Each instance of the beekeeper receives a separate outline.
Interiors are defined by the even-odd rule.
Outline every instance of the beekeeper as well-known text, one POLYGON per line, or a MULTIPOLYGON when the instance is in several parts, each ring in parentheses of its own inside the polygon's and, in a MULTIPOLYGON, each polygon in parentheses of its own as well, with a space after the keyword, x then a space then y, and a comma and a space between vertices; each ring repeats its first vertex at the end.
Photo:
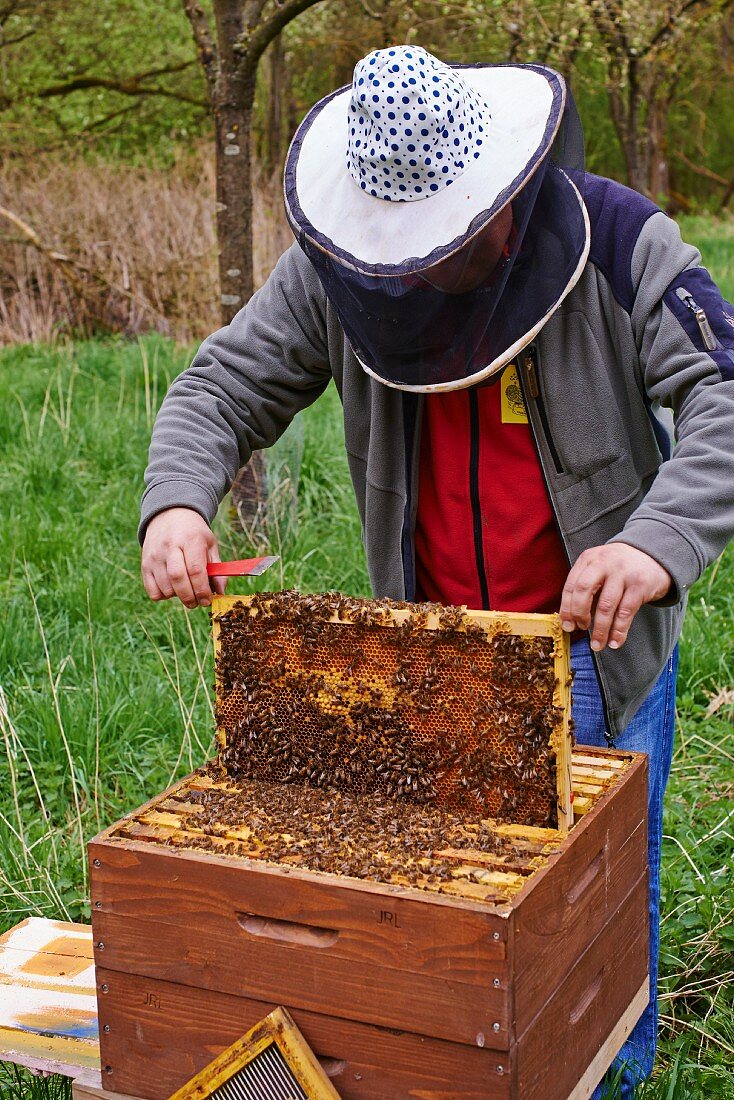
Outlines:
POLYGON ((343 402, 345 440, 374 594, 523 612, 559 611, 572 638, 573 710, 578 741, 649 752, 652 1001, 620 1054, 624 1098, 651 1070, 655 1052, 661 804, 672 755, 677 642, 689 589, 734 533, 734 315, 672 220, 634 190, 584 172, 582 129, 568 88, 562 76, 541 65, 445 65, 418 46, 375 50, 356 66, 353 83, 318 102, 296 132, 285 168, 285 205, 297 241, 281 258, 267 282, 228 325, 206 339, 189 369, 173 383, 155 423, 142 507, 143 579, 151 599, 178 597, 189 607, 211 602, 205 563, 219 556, 209 524, 238 470, 257 448, 268 447, 333 378, 343 402), (677 440, 672 450, 657 408, 673 410, 677 440))

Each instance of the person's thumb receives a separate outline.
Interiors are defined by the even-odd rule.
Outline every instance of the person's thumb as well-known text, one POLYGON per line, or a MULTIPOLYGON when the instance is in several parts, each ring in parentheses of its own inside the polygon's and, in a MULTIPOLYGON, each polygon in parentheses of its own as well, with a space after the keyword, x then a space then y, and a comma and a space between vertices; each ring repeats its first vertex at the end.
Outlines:
MULTIPOLYGON (((219 576, 221 577, 211 577, 210 582, 213 592, 219 595, 224 595, 228 578, 219 576)), ((221 560, 216 539, 213 538, 208 548, 207 555, 208 562, 221 562, 221 560)))

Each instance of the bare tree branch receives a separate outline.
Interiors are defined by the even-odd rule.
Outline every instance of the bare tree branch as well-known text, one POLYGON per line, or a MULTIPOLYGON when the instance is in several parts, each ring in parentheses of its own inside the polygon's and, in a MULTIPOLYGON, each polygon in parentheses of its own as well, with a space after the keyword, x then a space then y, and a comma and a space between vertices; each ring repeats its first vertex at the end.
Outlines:
POLYGON ((4 37, 0 38, 0 49, 3 49, 19 43, 32 36, 37 32, 37 27, 13 38, 6 38, 4 37))
POLYGON ((83 283, 76 269, 78 265, 68 256, 50 247, 43 242, 35 230, 27 222, 7 208, 0 206, 0 216, 10 222, 21 233, 22 237, 53 264, 60 271, 76 293, 82 294, 84 287, 83 283))
POLYGON ((380 21, 382 17, 380 13, 373 11, 368 5, 365 0, 357 0, 359 6, 369 18, 376 21, 380 21))
POLYGON ((207 106, 204 102, 191 96, 156 85, 148 86, 143 82, 153 77, 181 71, 196 63, 193 59, 160 69, 150 71, 119 79, 95 76, 79 76, 63 83, 39 90, 23 98, 52 98, 66 95, 78 90, 84 90, 92 88, 103 88, 130 96, 154 95, 172 98, 201 107, 207 106))
POLYGON ((691 171, 700 176, 716 183, 721 186, 728 187, 730 183, 728 179, 709 169, 704 166, 700 166, 691 161, 682 151, 674 151, 673 156, 687 166, 691 171))
POLYGON ((198 59, 204 71, 208 87, 212 91, 216 78, 219 58, 217 47, 212 36, 208 20, 200 4, 195 0, 183 0, 184 11, 189 21, 197 50, 198 59))
POLYGON ((88 278, 108 291, 112 291, 135 302, 156 317, 163 317, 161 311, 128 290, 109 280, 99 272, 46 244, 34 229, 26 221, 9 209, 0 205, 0 218, 4 218, 20 231, 22 237, 60 271, 75 293, 84 298, 86 289, 84 278, 88 278))
POLYGON ((270 43, 285 27, 289 22, 304 11, 324 0, 286 0, 274 10, 270 17, 250 32, 244 32, 237 43, 242 55, 242 69, 252 69, 270 43))
POLYGON ((0 25, 4 24, 10 16, 22 11, 26 5, 23 0, 7 0, 9 1, 0 5, 0 25))
POLYGON ((247 31, 251 31, 256 27, 267 4, 267 0, 245 0, 242 25, 247 31))
POLYGON ((687 0, 674 12, 670 12, 669 16, 652 37, 644 49, 640 51, 640 57, 645 57, 654 51, 674 35, 678 29, 678 25, 681 18, 703 7, 702 16, 714 14, 715 5, 709 0, 687 0))
MULTIPOLYGON (((54 142, 44 142, 44 155, 52 154, 58 151, 67 149, 70 138, 78 142, 82 141, 89 145, 93 141, 99 139, 99 131, 118 118, 121 122, 105 131, 105 137, 119 130, 122 119, 129 114, 140 111, 141 100, 137 99, 126 106, 92 121, 87 125, 80 128, 72 128, 64 125, 63 119, 56 119, 56 124, 63 135, 60 141, 54 142)), ((11 160, 25 155, 22 151, 18 153, 12 150, 7 153, 7 159, 11 160)), ((209 107, 205 104, 204 111, 209 107)))

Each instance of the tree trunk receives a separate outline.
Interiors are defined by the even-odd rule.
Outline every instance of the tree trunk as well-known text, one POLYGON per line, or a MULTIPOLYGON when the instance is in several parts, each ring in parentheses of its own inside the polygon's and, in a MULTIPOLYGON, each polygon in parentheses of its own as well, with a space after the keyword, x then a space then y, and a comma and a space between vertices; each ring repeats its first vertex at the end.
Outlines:
POLYGON ((643 194, 648 194, 649 182, 649 172, 645 154, 645 142, 640 130, 640 122, 642 115, 642 90, 637 60, 633 57, 627 57, 627 89, 624 148, 627 165, 629 185, 643 194))
POLYGON ((280 162, 283 152, 284 57, 282 38, 280 34, 271 44, 267 54, 269 65, 268 93, 262 163, 267 175, 271 175, 280 162))
POLYGON ((647 143, 648 192, 653 201, 666 204, 670 189, 669 169, 667 151, 667 135, 666 128, 669 100, 668 96, 656 96, 652 94, 649 100, 647 126, 648 126, 647 143))
POLYGON ((216 40, 211 30, 208 17, 199 0, 181 0, 191 27, 199 60, 205 73, 215 129, 216 149, 216 207, 219 250, 220 302, 222 323, 226 325, 253 294, 253 269, 252 126, 258 64, 263 53, 292 19, 320 0, 280 0, 265 13, 268 0, 214 0, 213 6, 216 23, 216 40))
POLYGON ((245 83, 238 99, 228 97, 215 106, 216 148, 216 211, 221 313, 222 324, 227 324, 253 293, 252 213, 253 209, 251 178, 251 126, 255 87, 254 77, 245 83))
POLYGON ((645 157, 641 155, 637 135, 630 133, 625 146, 625 159, 627 167, 628 185, 644 195, 649 195, 649 172, 645 157))
POLYGON ((223 325, 228 323, 253 293, 251 154, 251 129, 255 90, 255 72, 243 69, 236 44, 242 31, 242 0, 220 0, 215 6, 219 55, 218 73, 213 88, 213 103, 216 150, 216 201, 221 317, 223 325))
POLYGON ((647 144, 640 133, 641 110, 643 95, 639 80, 639 74, 634 59, 623 59, 617 58, 609 63, 607 90, 611 117, 624 159, 628 186, 648 196, 650 183, 649 163, 647 155, 647 144), (626 95, 621 94, 620 89, 626 85, 626 95))

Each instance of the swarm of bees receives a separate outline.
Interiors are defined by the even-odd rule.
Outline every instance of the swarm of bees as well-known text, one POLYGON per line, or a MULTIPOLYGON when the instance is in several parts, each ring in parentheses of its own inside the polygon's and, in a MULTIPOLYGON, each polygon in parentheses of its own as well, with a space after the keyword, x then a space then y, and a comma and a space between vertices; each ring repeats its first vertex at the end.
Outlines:
MULTIPOLYGON (((461 882, 481 884, 486 901, 505 901, 510 894, 504 895, 502 886, 488 886, 483 866, 467 867, 461 857, 461 849, 481 850, 492 867, 527 877, 543 862, 542 846, 497 832, 491 820, 467 819, 464 815, 385 796, 354 795, 351 791, 321 790, 306 784, 287 784, 250 779, 201 790, 186 791, 189 813, 181 815, 181 830, 166 836, 162 843, 236 856, 241 855, 308 870, 441 891, 461 892, 461 882), (239 829, 246 822, 252 840, 232 840, 232 828, 239 829), (460 879, 456 877, 457 867, 462 867, 460 879)), ((215 779, 222 779, 215 763, 208 771, 215 779)))
POLYGON ((377 796, 465 815, 470 814, 544 826, 555 826, 556 779, 552 735, 561 716, 554 704, 554 638, 511 634, 508 628, 489 631, 472 620, 463 608, 350 598, 336 592, 308 596, 290 591, 257 595, 217 616, 219 635, 216 694, 221 768, 232 779, 277 781, 283 784, 377 796))

